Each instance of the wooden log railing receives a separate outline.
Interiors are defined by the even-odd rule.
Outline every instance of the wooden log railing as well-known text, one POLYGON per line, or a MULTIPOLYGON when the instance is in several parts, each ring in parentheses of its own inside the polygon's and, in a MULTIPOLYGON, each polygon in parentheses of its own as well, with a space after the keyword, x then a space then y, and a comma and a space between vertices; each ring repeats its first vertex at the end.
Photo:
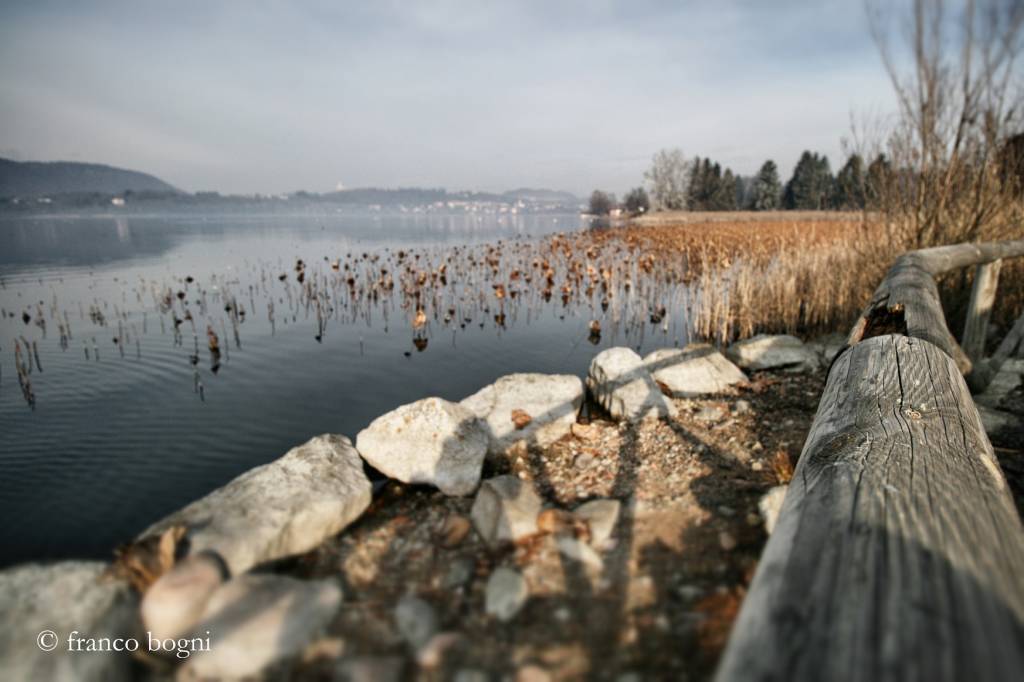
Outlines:
POLYGON ((1024 241, 977 245, 967 244, 912 252, 900 257, 886 276, 833 366, 777 523, 762 556, 717 673, 718 682, 758 680, 890 680, 894 681, 1005 680, 1024 678, 1024 530, 963 375, 972 371, 971 360, 948 332, 934 280, 936 274, 1024 254, 1024 241))

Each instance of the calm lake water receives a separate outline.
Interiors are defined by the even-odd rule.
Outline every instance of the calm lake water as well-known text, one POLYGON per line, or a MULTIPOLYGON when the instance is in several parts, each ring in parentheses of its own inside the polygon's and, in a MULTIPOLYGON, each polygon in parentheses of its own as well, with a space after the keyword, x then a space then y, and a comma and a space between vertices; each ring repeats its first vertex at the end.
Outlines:
POLYGON ((334 217, 216 217, 0 219, 0 460, 1 564, 60 557, 102 557, 156 520, 253 467, 272 460, 316 434, 332 432, 353 437, 375 417, 402 404, 433 395, 457 401, 507 373, 524 371, 584 373, 592 356, 610 345, 630 345, 644 352, 679 342, 677 321, 628 330, 606 321, 602 339, 587 339, 590 319, 607 317, 600 307, 536 295, 496 300, 493 282, 481 280, 480 272, 503 282, 519 277, 508 266, 487 264, 489 244, 516 244, 525 254, 541 235, 587 229, 577 216, 400 216, 346 215, 334 217), (448 284, 418 298, 418 274, 448 284), (19 386, 18 361, 30 382, 34 407, 19 386), (219 358, 209 351, 208 327, 218 337, 219 358), (421 304, 431 316, 417 329, 414 315, 421 304))

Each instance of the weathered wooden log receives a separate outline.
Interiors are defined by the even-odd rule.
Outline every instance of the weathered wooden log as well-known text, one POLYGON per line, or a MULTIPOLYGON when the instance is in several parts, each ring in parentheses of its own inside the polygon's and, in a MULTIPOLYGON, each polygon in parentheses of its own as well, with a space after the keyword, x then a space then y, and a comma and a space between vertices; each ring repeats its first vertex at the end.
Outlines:
POLYGON ((970 374, 972 362, 948 330, 934 278, 938 275, 960 268, 987 263, 1003 258, 1024 256, 1024 240, 979 244, 963 244, 925 249, 906 253, 898 258, 876 290, 870 302, 848 337, 848 345, 852 346, 865 339, 884 334, 896 333, 927 340, 936 345, 954 360, 963 374, 970 374))
POLYGON ((994 303, 1002 261, 996 260, 977 266, 962 337, 961 344, 964 351, 974 365, 984 358, 986 340, 989 320, 994 303))
POLYGON ((848 349, 836 359, 775 529, 764 552, 717 674, 717 680, 808 680, 977 681, 1018 679, 1024 668, 1024 530, 964 379, 947 350, 929 341, 900 335, 875 335, 848 349))

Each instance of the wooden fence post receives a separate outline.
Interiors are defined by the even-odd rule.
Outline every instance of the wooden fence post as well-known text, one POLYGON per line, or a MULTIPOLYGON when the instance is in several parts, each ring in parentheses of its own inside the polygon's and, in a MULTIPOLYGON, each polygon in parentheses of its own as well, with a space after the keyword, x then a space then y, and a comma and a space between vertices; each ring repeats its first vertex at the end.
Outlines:
POLYGON ((978 265, 975 270, 975 276, 962 338, 961 346, 972 363, 977 363, 984 357, 988 323, 995 299, 1002 260, 997 260, 978 265))

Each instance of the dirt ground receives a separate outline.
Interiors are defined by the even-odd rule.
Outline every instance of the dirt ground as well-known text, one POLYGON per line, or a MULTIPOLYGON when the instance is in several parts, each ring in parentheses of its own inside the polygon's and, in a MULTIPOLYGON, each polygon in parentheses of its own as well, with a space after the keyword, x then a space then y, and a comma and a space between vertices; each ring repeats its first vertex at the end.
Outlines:
POLYGON ((510 472, 531 483, 549 509, 570 511, 591 499, 614 498, 623 504, 610 548, 581 562, 558 551, 557 538, 577 536, 586 541, 587 526, 562 511, 547 513, 542 533, 495 550, 484 544, 468 522, 473 498, 451 498, 429 488, 387 483, 361 520, 317 550, 278 568, 303 577, 341 577, 346 601, 327 638, 311 648, 304 663, 285 677, 334 680, 340 667, 353 679, 566 680, 703 680, 711 676, 767 537, 757 503, 764 493, 790 477, 815 411, 824 382, 824 370, 814 373, 760 373, 733 394, 698 400, 677 400, 678 418, 627 427, 598 417, 543 451, 522 451, 485 467, 484 478, 510 472), (529 600, 510 622, 502 623, 485 613, 485 588, 489 574, 502 565, 517 568, 529 584, 529 600), (395 604, 406 593, 422 598, 434 609, 442 636, 417 654, 404 642, 395 625, 395 604))

